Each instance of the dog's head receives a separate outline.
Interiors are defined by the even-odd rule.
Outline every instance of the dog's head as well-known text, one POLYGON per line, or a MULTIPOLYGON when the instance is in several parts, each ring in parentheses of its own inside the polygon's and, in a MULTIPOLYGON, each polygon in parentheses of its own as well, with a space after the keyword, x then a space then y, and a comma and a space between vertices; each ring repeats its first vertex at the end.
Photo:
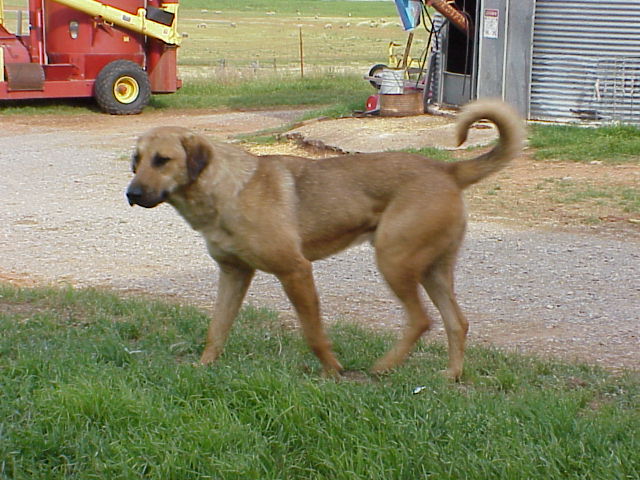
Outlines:
POLYGON ((209 163, 213 154, 211 146, 204 138, 182 127, 157 127, 144 134, 138 139, 136 147, 132 157, 132 169, 134 176, 127 189, 126 195, 130 205, 139 205, 146 208, 152 208, 169 199, 174 192, 195 182, 200 174, 209 163))

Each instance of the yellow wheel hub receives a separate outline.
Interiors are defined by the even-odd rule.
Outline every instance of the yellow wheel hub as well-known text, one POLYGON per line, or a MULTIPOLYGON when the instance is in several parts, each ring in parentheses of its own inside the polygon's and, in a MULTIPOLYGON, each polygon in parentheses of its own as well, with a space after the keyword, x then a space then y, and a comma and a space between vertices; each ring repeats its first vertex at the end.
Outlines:
POLYGON ((119 77, 114 85, 113 89, 115 98, 119 103, 128 104, 134 102, 139 94, 139 86, 137 81, 133 77, 127 76, 119 77))

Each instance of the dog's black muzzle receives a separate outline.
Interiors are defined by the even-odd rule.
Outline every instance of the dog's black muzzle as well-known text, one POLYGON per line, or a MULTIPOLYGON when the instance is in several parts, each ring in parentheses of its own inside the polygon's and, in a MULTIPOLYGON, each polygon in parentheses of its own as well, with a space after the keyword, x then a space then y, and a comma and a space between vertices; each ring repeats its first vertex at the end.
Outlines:
POLYGON ((126 196, 130 206, 138 205, 145 208, 152 208, 165 201, 167 197, 167 192, 153 193, 145 192, 141 186, 137 184, 131 184, 126 191, 126 196))

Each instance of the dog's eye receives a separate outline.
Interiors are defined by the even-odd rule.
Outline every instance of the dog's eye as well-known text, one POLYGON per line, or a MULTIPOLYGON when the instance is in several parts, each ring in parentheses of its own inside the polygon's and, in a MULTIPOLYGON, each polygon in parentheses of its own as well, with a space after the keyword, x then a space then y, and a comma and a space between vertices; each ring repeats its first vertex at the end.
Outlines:
POLYGON ((133 154, 131 160, 131 168, 133 173, 135 174, 140 160, 140 154, 137 152, 133 154))
POLYGON ((152 165, 157 168, 162 166, 169 162, 170 158, 159 154, 155 154, 152 160, 152 165))

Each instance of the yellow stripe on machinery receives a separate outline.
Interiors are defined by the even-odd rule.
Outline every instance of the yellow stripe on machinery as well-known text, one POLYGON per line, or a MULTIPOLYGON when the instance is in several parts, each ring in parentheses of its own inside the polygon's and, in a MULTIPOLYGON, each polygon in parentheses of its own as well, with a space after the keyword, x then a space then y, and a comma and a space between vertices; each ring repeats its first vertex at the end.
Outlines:
POLYGON ((163 4, 163 9, 168 12, 174 14, 175 18, 171 26, 167 26, 153 21, 146 18, 146 10, 143 8, 138 9, 137 14, 133 14, 116 8, 94 0, 52 0, 56 2, 83 12, 94 17, 100 17, 109 22, 114 24, 151 37, 159 39, 168 44, 179 45, 181 38, 176 29, 177 21, 177 11, 179 6, 177 3, 163 4))

